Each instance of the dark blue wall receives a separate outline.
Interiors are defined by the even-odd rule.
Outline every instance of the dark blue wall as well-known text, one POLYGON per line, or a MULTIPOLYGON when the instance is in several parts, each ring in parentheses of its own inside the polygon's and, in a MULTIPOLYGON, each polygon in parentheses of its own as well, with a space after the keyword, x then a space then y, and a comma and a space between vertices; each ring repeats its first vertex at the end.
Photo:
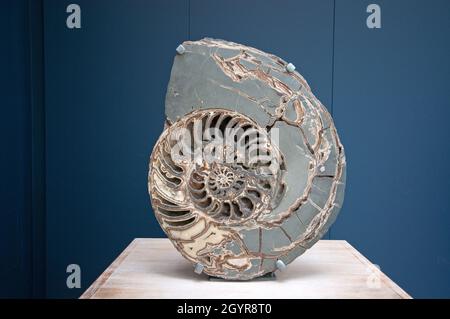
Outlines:
POLYGON ((348 174, 345 206, 331 233, 332 238, 346 239, 357 248, 414 297, 450 297, 450 126, 448 122, 450 114, 450 2, 445 0, 422 1, 400 0, 374 1, 382 7, 382 28, 376 31, 364 28, 361 13, 371 1, 337 0, 336 5, 334 92, 334 118, 345 147, 348 163, 348 174))
POLYGON ((48 258, 47 277, 47 290, 50 297, 77 297, 83 289, 68 290, 66 286, 66 266, 72 263, 79 264, 82 271, 82 288, 86 288, 135 237, 161 237, 163 233, 152 213, 147 190, 147 175, 149 154, 164 126, 164 98, 176 45, 187 37, 187 3, 182 1, 78 1, 82 11, 82 29, 67 29, 65 23, 65 10, 70 1, 44 1, 45 33, 45 69, 47 176, 47 251, 48 258))
POLYGON ((31 297, 31 227, 30 221, 31 205, 31 128, 29 54, 28 21, 28 7, 26 1, 11 1, 0 1, 0 30, 2 42, 0 53, 0 90, 1 94, 0 131, 0 210, 1 214, 0 231, 0 297, 31 297))
POLYGON ((354 1, 350 0, 252 1, 163 0, 153 1, 24 0, 2 2, 0 12, 7 12, 2 29, 9 45, 2 49, 2 88, 1 137, 3 150, 10 150, 1 153, 2 175, 0 196, 2 200, 1 247, 1 279, 7 284, 0 287, 0 296, 19 296, 78 297, 134 237, 159 237, 163 234, 152 214, 146 189, 148 158, 153 145, 163 128, 165 92, 176 45, 184 40, 209 36, 240 42, 274 53, 295 64, 308 81, 316 94, 332 113, 346 150, 348 163, 348 183, 344 208, 327 238, 347 240, 414 297, 450 297, 450 188, 449 149, 450 127, 446 122, 449 115, 450 49, 450 3, 445 0, 354 1), (374 1, 382 7, 382 29, 370 31, 366 26, 366 6, 374 1), (82 8, 82 29, 68 29, 65 24, 67 4, 76 2, 82 8), (80 264, 82 272, 82 289, 66 288, 66 266, 72 263, 80 264), (28 8, 42 2, 40 15, 28 8), (42 38, 34 31, 41 26, 42 38))

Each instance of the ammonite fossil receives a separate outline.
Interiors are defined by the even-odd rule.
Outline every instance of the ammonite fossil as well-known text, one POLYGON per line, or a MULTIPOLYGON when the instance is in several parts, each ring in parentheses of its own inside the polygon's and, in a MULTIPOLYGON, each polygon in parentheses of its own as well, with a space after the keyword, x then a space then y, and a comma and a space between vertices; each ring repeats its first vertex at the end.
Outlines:
POLYGON ((187 41, 178 47, 166 96, 166 127, 156 144, 151 155, 148 185, 154 212, 163 230, 182 255, 195 265, 195 271, 226 279, 246 280, 267 274, 284 267, 320 239, 334 221, 343 202, 346 164, 343 148, 330 115, 292 64, 275 56, 247 46, 215 39, 204 39, 199 41, 187 41))

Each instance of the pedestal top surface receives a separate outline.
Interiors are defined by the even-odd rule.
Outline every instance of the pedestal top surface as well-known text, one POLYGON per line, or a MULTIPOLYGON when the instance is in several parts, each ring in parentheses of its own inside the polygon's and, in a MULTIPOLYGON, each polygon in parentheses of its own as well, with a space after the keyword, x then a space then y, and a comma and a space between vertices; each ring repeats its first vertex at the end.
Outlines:
POLYGON ((290 299, 297 298, 412 298, 346 241, 334 240, 322 240, 290 264, 281 272, 277 272, 276 280, 236 282, 218 281, 210 281, 207 276, 194 273, 192 265, 183 258, 167 239, 135 239, 84 293, 80 298, 177 298, 181 299, 200 298, 216 298, 220 299, 235 298, 253 299, 282 298, 290 299))

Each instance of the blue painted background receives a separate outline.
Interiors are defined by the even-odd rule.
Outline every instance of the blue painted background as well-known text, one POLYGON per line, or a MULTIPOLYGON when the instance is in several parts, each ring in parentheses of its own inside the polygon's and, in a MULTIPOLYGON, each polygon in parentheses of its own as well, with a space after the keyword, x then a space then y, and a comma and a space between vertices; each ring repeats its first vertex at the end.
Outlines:
POLYGON ((445 0, 356 1, 352 0, 251 1, 199 0, 115 1, 8 0, 0 3, 2 41, 1 60, 1 159, 0 288, 0 297, 78 297, 134 237, 159 237, 163 234, 152 214, 146 189, 148 156, 163 127, 165 91, 176 46, 185 39, 199 39, 205 36, 222 38, 250 45, 274 53, 295 64, 333 115, 347 154, 348 182, 345 203, 340 216, 326 237, 347 240, 414 297, 450 297, 450 127, 447 122, 450 114, 450 37, 450 3, 445 0), (366 26, 366 6, 374 1, 382 7, 382 29, 370 31, 366 26), (74 1, 82 8, 82 29, 66 29, 66 6, 74 1), (66 265, 78 263, 82 270, 82 289, 66 288, 66 265))
POLYGON ((0 2, 0 31, 2 42, 0 53, 0 104, 1 108, 0 123, 0 211, 1 215, 0 228, 0 297, 13 296, 27 297, 31 295, 32 272, 31 253, 31 193, 31 105, 29 69, 28 9, 25 1, 17 2, 0 2))

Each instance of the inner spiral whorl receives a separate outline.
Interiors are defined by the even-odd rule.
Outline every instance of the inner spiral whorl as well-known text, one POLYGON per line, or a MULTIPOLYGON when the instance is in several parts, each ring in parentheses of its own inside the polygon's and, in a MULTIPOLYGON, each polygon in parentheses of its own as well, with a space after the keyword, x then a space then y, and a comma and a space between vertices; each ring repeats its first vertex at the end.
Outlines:
POLYGON ((200 209, 208 215, 219 221, 223 222, 237 220, 250 217, 258 208, 262 207, 262 197, 268 196, 256 187, 252 187, 248 177, 241 168, 223 165, 215 163, 210 167, 205 167, 194 170, 189 181, 189 192, 194 204, 200 209))
MULTIPOLYGON (((282 171, 284 167, 283 158, 276 146, 271 141, 266 131, 251 120, 241 114, 217 109, 213 109, 205 111, 194 112, 188 117, 171 127, 164 139, 160 141, 161 151, 161 159, 163 163, 173 163, 164 169, 163 165, 157 172, 158 176, 162 176, 161 182, 169 189, 174 189, 165 200, 176 202, 172 194, 183 194, 188 197, 192 206, 191 211, 196 214, 209 217, 223 224, 233 224, 269 211, 278 205, 279 195, 283 190, 282 171), (176 172, 186 172, 181 174, 176 172)), ((167 214, 164 207, 163 214, 167 214)))
POLYGON ((236 196, 243 188, 244 181, 242 181, 243 175, 232 169, 228 167, 224 166, 215 166, 210 172, 208 178, 208 187, 211 193, 218 197, 225 198, 232 196, 236 196))
POLYGON ((235 180, 235 176, 233 172, 229 169, 225 167, 221 168, 217 168, 213 171, 210 173, 209 180, 209 186, 214 190, 219 189, 219 191, 225 189, 229 188, 231 185, 235 180))

